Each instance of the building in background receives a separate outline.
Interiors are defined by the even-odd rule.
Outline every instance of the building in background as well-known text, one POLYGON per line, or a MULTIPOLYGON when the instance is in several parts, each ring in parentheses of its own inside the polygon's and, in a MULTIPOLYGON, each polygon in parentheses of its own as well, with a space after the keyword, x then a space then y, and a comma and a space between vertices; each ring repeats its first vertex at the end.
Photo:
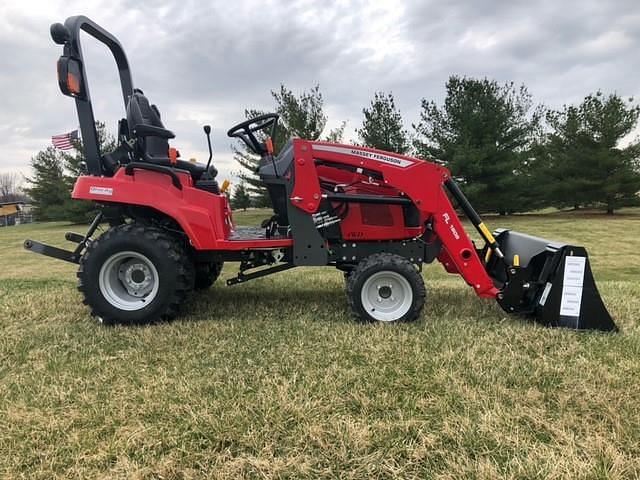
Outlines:
POLYGON ((8 202, 6 203, 0 203, 0 227, 9 226, 24 223, 31 223, 33 220, 33 216, 31 210, 31 205, 20 202, 8 202))

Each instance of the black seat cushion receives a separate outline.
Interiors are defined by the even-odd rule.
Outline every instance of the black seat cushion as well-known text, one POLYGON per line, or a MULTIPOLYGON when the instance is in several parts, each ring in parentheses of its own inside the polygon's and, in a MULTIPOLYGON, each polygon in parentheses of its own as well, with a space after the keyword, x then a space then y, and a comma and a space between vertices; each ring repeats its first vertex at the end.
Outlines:
MULTIPOLYGON (((157 127, 164 128, 158 109, 150 104, 148 100, 140 90, 135 90, 129 99, 127 107, 127 120, 130 138, 136 137, 133 133, 134 128, 138 125, 149 125, 157 127)), ((138 138, 139 147, 151 157, 167 158, 169 145, 168 140, 162 138, 150 136, 145 138, 138 138)))
POLYGON ((174 166, 179 169, 185 170, 190 172, 196 182, 206 170, 205 165, 194 163, 188 161, 178 160, 176 164, 172 164, 168 157, 169 143, 167 139, 155 136, 137 136, 134 132, 135 128, 140 125, 148 125, 164 129, 160 113, 156 105, 152 105, 140 89, 136 89, 129 99, 127 106, 127 121, 129 138, 135 138, 137 142, 137 149, 142 154, 140 160, 145 161, 151 161, 157 164, 167 166, 174 166))
POLYGON ((190 172, 194 178, 197 177, 199 178, 206 170, 206 166, 198 163, 194 163, 189 161, 177 160, 176 168, 186 170, 190 172))

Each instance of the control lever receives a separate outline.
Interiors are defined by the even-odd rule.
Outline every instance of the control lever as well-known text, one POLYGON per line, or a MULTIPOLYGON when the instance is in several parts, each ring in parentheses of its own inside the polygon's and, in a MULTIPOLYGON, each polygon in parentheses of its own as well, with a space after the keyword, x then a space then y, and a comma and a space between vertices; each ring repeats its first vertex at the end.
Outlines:
POLYGON ((203 128, 205 134, 207 138, 209 153, 209 157, 206 168, 206 172, 208 172, 212 159, 213 154, 212 150, 211 139, 210 141, 211 126, 206 124, 203 128))

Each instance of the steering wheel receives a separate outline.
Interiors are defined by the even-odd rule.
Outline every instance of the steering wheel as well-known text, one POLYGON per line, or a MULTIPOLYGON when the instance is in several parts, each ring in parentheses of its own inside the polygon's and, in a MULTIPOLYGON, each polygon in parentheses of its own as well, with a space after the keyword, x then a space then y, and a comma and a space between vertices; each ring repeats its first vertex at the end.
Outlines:
POLYGON ((276 128, 279 115, 274 113, 270 113, 249 119, 236 125, 230 129, 227 133, 229 137, 241 139, 252 151, 259 155, 264 155, 268 152, 264 143, 258 140, 254 133, 271 127, 268 135, 275 141, 276 128))

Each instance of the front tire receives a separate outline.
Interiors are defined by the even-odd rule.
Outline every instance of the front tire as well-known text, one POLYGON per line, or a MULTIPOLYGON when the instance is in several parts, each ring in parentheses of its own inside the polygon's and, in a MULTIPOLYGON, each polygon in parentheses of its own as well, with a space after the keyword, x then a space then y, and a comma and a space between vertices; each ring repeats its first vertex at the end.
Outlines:
POLYGON ((347 296, 350 307, 355 316, 365 322, 384 322, 389 323, 414 321, 419 315, 425 302, 426 293, 423 278, 412 263, 402 256, 386 253, 377 253, 364 258, 351 273, 347 278, 347 296))
POLYGON ((90 244, 81 259, 78 273, 79 289, 84 294, 84 303, 90 307, 92 315, 97 316, 104 323, 139 324, 172 319, 194 286, 194 267, 182 244, 175 237, 161 229, 133 223, 112 228, 90 244))

